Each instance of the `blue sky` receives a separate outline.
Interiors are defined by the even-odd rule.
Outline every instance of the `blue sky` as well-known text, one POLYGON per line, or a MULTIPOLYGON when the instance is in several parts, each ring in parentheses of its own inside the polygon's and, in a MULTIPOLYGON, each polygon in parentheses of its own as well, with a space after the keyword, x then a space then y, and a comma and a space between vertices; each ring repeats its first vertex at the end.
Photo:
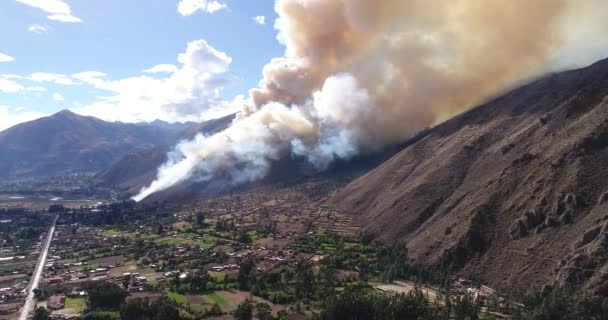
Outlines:
MULTIPOLYGON (((271 58, 283 55, 284 49, 276 39, 277 31, 272 27, 276 17, 273 0, 224 0, 220 1, 184 0, 7 0, 0 2, 0 62, 0 88, 0 129, 27 119, 69 108, 81 113, 94 115, 111 120, 134 121, 162 118, 166 120, 195 120, 203 113, 158 111, 149 113, 141 111, 151 107, 142 105, 138 112, 117 115, 115 111, 133 99, 154 100, 158 98, 138 95, 134 98, 124 93, 125 85, 117 83, 109 90, 101 84, 74 78, 74 74, 94 71, 106 82, 142 76, 165 80, 169 75, 165 73, 149 74, 141 71, 160 64, 173 64, 179 68, 178 54, 185 52, 189 43, 203 39, 208 46, 197 47, 225 54, 231 60, 211 77, 215 81, 209 81, 213 93, 202 94, 212 101, 204 108, 213 108, 216 103, 222 104, 256 86, 261 77, 262 68, 271 58), (113 110, 103 97, 129 96, 125 103, 112 98, 113 110), (263 16, 265 21, 263 25, 253 20, 257 16, 263 16), (191 2, 184 4, 183 12, 178 12, 179 1, 191 2), (106 103, 91 106, 101 100, 106 103)), ((206 90, 195 87, 193 91, 206 90)), ((128 83, 139 83, 135 80, 128 83)))

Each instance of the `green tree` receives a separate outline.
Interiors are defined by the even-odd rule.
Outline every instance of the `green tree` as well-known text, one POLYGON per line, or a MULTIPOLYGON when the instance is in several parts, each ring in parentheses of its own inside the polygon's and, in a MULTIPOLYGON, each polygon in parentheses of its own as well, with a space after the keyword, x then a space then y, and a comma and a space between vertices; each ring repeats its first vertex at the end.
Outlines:
POLYGON ((397 278, 402 276, 404 268, 407 266, 407 245, 405 241, 398 242, 388 245, 384 245, 380 247, 377 253, 377 260, 378 268, 382 274, 382 280, 385 282, 390 282, 397 278))
POLYGON ((479 318, 480 306, 475 300, 473 296, 469 294, 464 294, 466 295, 454 297, 451 307, 454 313, 454 320, 478 320, 479 318))
POLYGON ((527 320, 564 320, 574 318, 573 314, 574 304, 573 294, 569 290, 562 288, 556 288, 546 287, 542 292, 525 297, 523 303, 526 307, 520 318, 527 320))
POLYGON ((257 303, 255 308, 256 310, 256 317, 260 320, 271 320, 273 319, 270 306, 268 304, 264 303, 257 303))
POLYGON ((241 243, 248 244, 252 242, 252 240, 249 234, 245 230, 241 230, 237 238, 237 241, 241 243))
POLYGON ((210 276, 208 272, 204 271, 197 271, 192 278, 191 283, 191 287, 192 291, 201 292, 206 290, 207 288, 208 281, 210 280, 210 276))
POLYGON ((313 272, 311 263, 309 261, 302 259, 298 259, 296 266, 296 295, 301 298, 311 299, 314 292, 314 281, 315 277, 313 272))
POLYGON ((582 298, 576 305, 575 309, 576 313, 577 320, 608 320, 608 298, 606 298, 595 296, 588 296, 582 298))
POLYGON ((321 300, 324 300, 335 295, 336 280, 335 273, 334 269, 328 266, 323 265, 317 277, 318 278, 316 282, 318 283, 317 288, 318 295, 321 300))
POLYGON ((196 226, 200 228, 205 226, 205 220, 206 216, 205 212, 199 211, 196 213, 195 220, 196 226))
POLYGON ((237 306, 236 310, 234 312, 234 319, 237 320, 249 320, 253 319, 253 304, 251 299, 247 298, 247 299, 237 306))
POLYGON ((121 287, 115 284, 107 282, 90 283, 87 288, 88 298, 88 306, 90 310, 118 310, 125 301, 126 293, 121 287))
POLYGON ((35 311, 34 315, 33 320, 48 320, 50 314, 49 313, 47 309, 43 307, 38 307, 35 311))
POLYGON ((421 291, 417 290, 411 292, 406 295, 385 296, 379 294, 366 292, 365 290, 347 289, 344 293, 330 300, 320 315, 320 319, 327 320, 340 320, 345 319, 360 320, 400 320, 439 319, 431 314, 432 312, 424 295, 421 291))
POLYGON ((211 316, 218 316, 223 314, 223 312, 220 306, 216 303, 215 303, 207 313, 211 316))
POLYGON ((249 290, 252 285, 251 281, 253 277, 255 280, 255 264, 253 260, 247 257, 240 265, 239 272, 237 280, 238 281, 239 289, 244 290, 249 290))

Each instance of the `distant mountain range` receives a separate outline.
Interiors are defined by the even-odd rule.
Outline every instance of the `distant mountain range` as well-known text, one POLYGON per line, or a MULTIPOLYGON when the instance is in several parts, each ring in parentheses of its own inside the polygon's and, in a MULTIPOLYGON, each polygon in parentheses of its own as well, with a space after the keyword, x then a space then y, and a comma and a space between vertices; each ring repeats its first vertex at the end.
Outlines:
POLYGON ((94 173, 104 169, 114 162, 132 153, 147 152, 152 149, 161 147, 166 149, 180 140, 194 136, 198 131, 205 129, 205 123, 170 123, 159 121, 148 123, 131 123, 109 122, 92 117, 82 116, 65 109, 51 116, 20 124, 0 132, 0 178, 12 178, 39 177, 59 175, 69 172, 85 172, 94 173))
MULTIPOLYGON (((118 190, 127 192, 132 194, 137 192, 143 187, 150 184, 156 177, 157 169, 168 160, 167 156, 171 149, 171 147, 165 145, 134 152, 126 155, 109 164, 106 168, 102 170, 94 177, 94 181, 100 186, 111 187, 118 190)), ((179 135, 179 140, 188 139, 193 137, 199 133, 209 134, 220 131, 228 126, 234 118, 234 114, 224 117, 190 125, 182 130, 179 135)))

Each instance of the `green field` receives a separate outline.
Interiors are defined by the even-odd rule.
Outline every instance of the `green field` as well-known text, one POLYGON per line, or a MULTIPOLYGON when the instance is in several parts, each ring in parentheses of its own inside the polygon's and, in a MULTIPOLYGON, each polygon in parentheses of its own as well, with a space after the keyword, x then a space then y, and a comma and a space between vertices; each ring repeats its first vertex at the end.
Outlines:
POLYGON ((139 231, 135 231, 111 229, 104 229, 102 232, 103 235, 108 237, 112 237, 114 236, 131 238, 150 239, 154 239, 160 237, 156 234, 152 233, 142 233, 139 231))
POLYGON ((92 319, 98 319, 119 320, 120 318, 120 312, 118 311, 95 311, 88 314, 92 319))
POLYGON ((208 249, 214 246, 217 238, 212 236, 204 236, 201 240, 189 239, 188 238, 194 237, 190 234, 186 233, 184 234, 180 234, 175 237, 165 237, 157 239, 158 243, 177 245, 188 244, 194 246, 198 246, 204 249, 208 249))
POLYGON ((173 292, 169 292, 168 294, 167 292, 167 297, 175 301, 176 303, 181 304, 185 304, 187 301, 186 297, 183 295, 173 292))
POLYGON ((220 295, 218 293, 214 292, 214 293, 201 296, 205 299, 205 300, 212 304, 218 304, 222 309, 223 310, 227 310, 229 306, 227 301, 220 295))
POLYGON ((85 309, 86 302, 84 298, 66 298, 65 304, 65 308, 68 309, 74 309, 78 311, 79 312, 85 309))
POLYGON ((0 272, 11 272, 21 270, 25 268, 27 264, 23 263, 15 263, 13 264, 0 264, 0 272))

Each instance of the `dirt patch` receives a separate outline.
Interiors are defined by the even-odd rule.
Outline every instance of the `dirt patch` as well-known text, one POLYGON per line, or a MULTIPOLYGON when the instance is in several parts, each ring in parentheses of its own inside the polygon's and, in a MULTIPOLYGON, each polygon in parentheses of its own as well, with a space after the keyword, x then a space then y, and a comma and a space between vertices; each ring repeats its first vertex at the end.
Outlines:
POLYGON ((92 260, 87 263, 92 264, 98 264, 104 266, 109 265, 113 265, 115 266, 119 264, 124 264, 126 258, 122 255, 117 255, 119 256, 114 256, 104 257, 92 260))
POLYGON ((193 304, 206 304, 206 301, 202 296, 198 295, 194 295, 188 294, 190 295, 186 295, 186 299, 188 303, 193 304))

